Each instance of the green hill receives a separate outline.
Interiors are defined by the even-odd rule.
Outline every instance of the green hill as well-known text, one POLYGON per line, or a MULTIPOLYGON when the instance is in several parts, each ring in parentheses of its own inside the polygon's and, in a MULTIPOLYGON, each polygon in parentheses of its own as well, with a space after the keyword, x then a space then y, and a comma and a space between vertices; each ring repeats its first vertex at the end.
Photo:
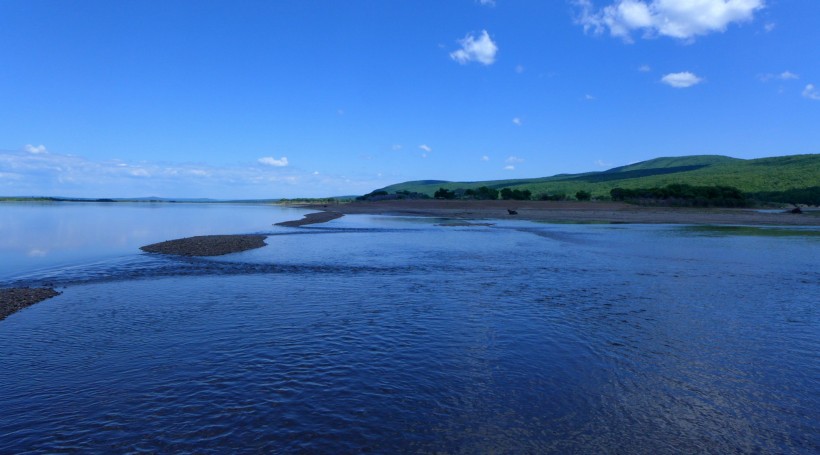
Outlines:
POLYGON ((658 158, 604 171, 578 174, 562 174, 542 178, 463 182, 433 181, 412 181, 389 186, 380 190, 390 193, 405 191, 421 193, 431 196, 441 187, 449 190, 474 189, 484 186, 496 189, 508 188, 530 191, 534 197, 544 194, 558 194, 573 195, 579 191, 589 192, 594 197, 609 197, 611 189, 619 187, 629 189, 660 187, 672 184, 686 184, 696 186, 732 186, 746 193, 772 193, 805 188, 820 187, 820 154, 807 154, 746 160, 716 155, 704 155, 658 158))

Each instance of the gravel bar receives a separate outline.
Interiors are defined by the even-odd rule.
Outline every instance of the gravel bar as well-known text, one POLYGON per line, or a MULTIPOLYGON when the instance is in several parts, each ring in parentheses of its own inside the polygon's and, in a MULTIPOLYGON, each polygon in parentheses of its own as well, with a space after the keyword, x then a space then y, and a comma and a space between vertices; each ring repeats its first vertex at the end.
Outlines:
POLYGON ((139 249, 146 252, 185 256, 217 256, 239 252, 262 247, 266 245, 265 240, 267 235, 220 235, 198 236, 167 241, 144 246, 139 249))
POLYGON ((9 288, 5 289, 0 289, 0 321, 8 316, 20 310, 29 306, 60 294, 61 293, 51 288, 9 288))
POLYGON ((321 211, 321 212, 306 214, 302 219, 277 223, 274 225, 289 227, 297 227, 305 225, 328 222, 334 219, 341 218, 345 214, 333 211, 321 211))

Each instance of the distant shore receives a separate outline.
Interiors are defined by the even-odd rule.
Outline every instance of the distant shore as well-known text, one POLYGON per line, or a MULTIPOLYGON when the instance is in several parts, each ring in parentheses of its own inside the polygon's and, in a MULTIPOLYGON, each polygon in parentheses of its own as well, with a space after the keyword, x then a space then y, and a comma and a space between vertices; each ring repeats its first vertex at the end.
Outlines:
MULTIPOLYGON (((426 200, 359 201, 339 204, 306 204, 298 207, 327 213, 344 214, 363 214, 449 218, 469 220, 482 219, 520 219, 534 221, 562 223, 613 223, 636 224, 682 224, 814 226, 820 226, 820 210, 805 210, 803 214, 793 214, 783 210, 763 211, 752 209, 653 207, 640 206, 617 202, 526 201, 500 200, 426 200), (516 214, 509 214, 511 209, 516 214)), ((317 216, 314 222, 324 222, 323 217, 317 216)), ((311 224, 306 218, 298 225, 311 224)))

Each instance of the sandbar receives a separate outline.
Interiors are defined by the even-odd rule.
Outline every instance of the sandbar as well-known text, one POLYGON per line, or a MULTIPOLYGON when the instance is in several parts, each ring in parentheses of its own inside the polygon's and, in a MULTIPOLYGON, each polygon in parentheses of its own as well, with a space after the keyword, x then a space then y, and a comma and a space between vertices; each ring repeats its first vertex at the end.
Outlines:
MULTIPOLYGON (((791 214, 786 210, 773 212, 744 208, 705 208, 649 207, 617 202, 538 201, 474 200, 429 200, 358 201, 333 205, 330 213, 433 217, 467 220, 490 219, 518 219, 534 221, 562 223, 670 224, 742 225, 820 226, 820 211, 815 209, 804 209, 804 214, 791 214), (510 209, 518 213, 511 215, 510 209)), ((301 208, 327 211, 324 205, 302 205, 301 208)))
POLYGON ((274 225, 289 227, 297 227, 312 224, 322 223, 345 216, 344 214, 337 211, 330 211, 325 209, 323 205, 321 211, 307 214, 301 219, 277 223, 274 225))
POLYGON ((166 241, 140 247, 144 252, 186 256, 217 256, 249 250, 265 246, 266 235, 254 234, 250 235, 212 235, 191 237, 166 241))
POLYGON ((51 288, 9 288, 5 289, 0 289, 0 320, 4 319, 8 316, 16 312, 29 306, 60 294, 61 293, 51 288))

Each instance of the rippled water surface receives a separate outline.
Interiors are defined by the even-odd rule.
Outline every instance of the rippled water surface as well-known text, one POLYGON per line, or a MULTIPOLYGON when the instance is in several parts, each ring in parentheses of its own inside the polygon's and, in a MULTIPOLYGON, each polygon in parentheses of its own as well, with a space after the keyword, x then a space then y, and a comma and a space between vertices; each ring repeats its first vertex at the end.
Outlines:
POLYGON ((305 228, 276 228, 269 223, 302 215, 269 207, 266 222, 257 225, 256 210, 237 206, 235 220, 252 213, 245 229, 236 225, 234 232, 267 232, 268 247, 212 259, 180 259, 127 251, 103 258, 80 256, 74 263, 2 274, 2 285, 55 284, 64 294, 0 320, 0 453, 93 451, 200 452, 285 452, 718 453, 750 452, 813 453, 820 451, 820 326, 817 313, 820 278, 820 241, 815 230, 609 225, 549 225, 505 220, 488 227, 439 226, 445 220, 352 216, 305 228))

